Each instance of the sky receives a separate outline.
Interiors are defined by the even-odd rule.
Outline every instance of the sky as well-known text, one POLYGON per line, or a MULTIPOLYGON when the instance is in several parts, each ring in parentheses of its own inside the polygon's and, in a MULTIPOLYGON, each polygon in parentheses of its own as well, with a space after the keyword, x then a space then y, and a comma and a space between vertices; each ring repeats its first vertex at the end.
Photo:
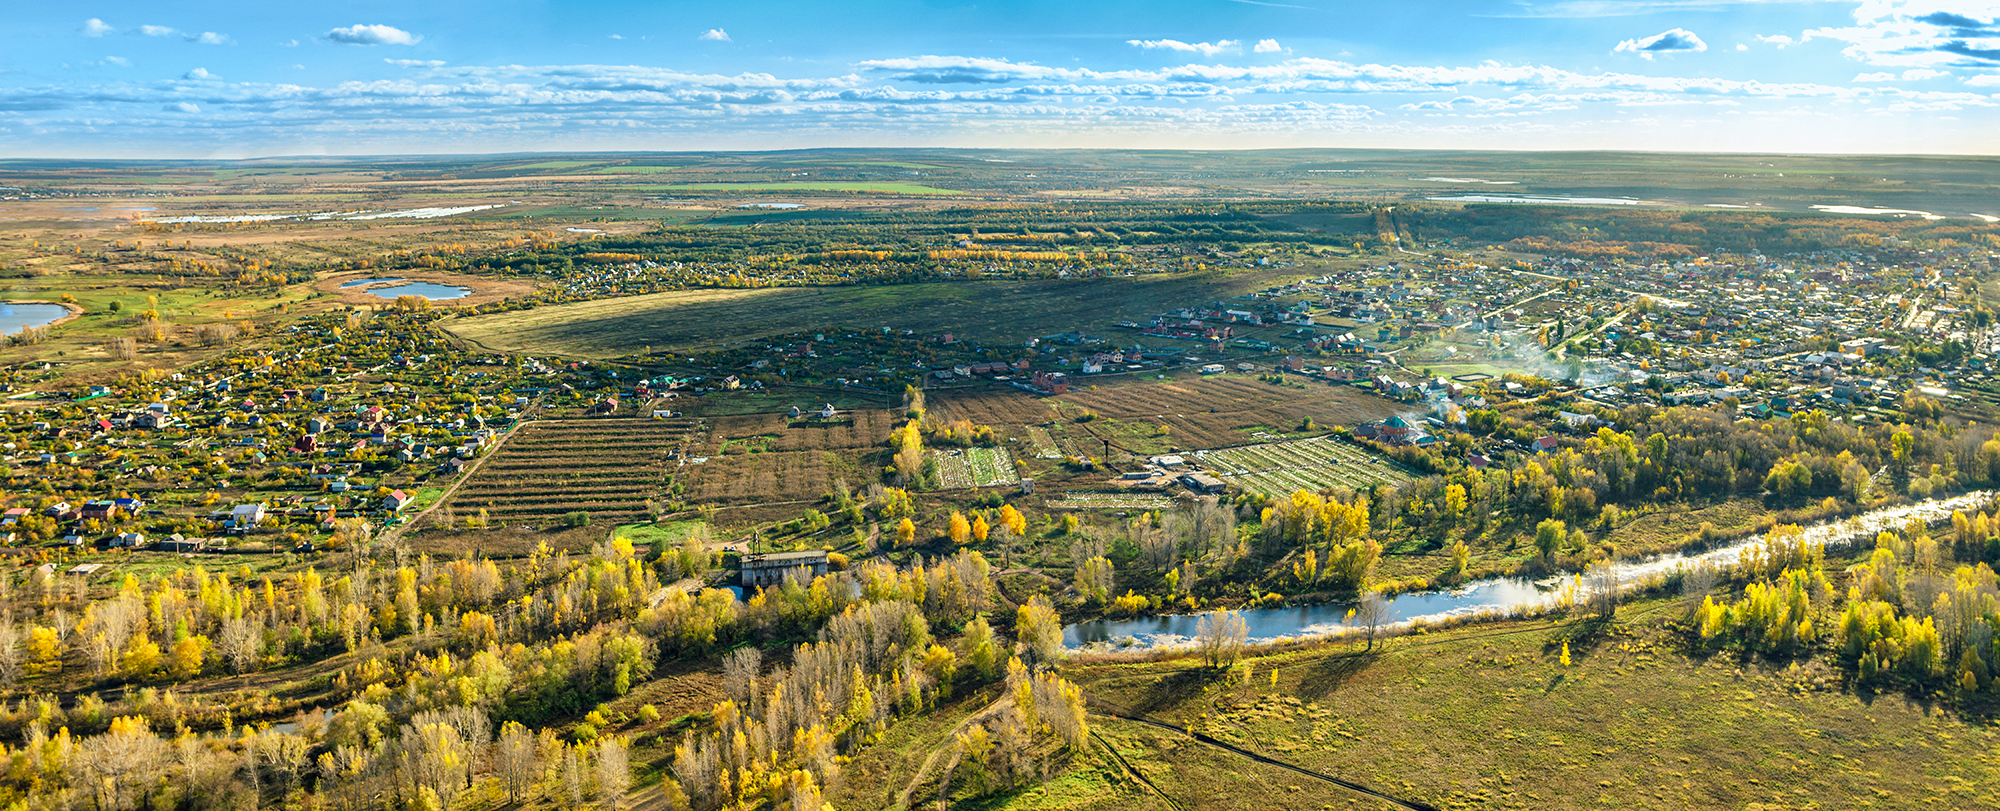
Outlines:
POLYGON ((844 147, 1277 148, 1319 147, 1995 154, 2000 143, 2000 0, 986 0, 847 0, 695 2, 672 0, 352 0, 334 3, 76 1, 14 4, 0 24, 0 157, 244 158, 261 156, 844 147))

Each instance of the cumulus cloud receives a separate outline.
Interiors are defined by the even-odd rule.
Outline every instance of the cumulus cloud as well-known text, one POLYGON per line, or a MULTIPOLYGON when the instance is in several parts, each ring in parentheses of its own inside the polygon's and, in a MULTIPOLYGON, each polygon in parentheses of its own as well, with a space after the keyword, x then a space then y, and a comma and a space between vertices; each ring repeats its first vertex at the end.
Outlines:
POLYGON ((86 20, 81 30, 81 35, 89 37, 100 37, 115 30, 113 27, 96 18, 86 20))
POLYGON ((195 103, 182 101, 161 106, 161 110, 167 112, 194 113, 200 112, 200 108, 195 103))
POLYGON ((325 34, 327 39, 338 43, 369 46, 380 45, 413 45, 421 41, 422 37, 391 26, 380 24, 359 24, 351 26, 332 29, 325 34))
POLYGON ((1969 86, 1978 87, 1987 87, 2000 86, 2000 75, 1992 74, 1984 74, 1967 78, 1964 83, 1969 86))
POLYGON ((213 32, 203 32, 197 35, 188 35, 187 40, 206 45, 220 45, 232 43, 232 39, 226 35, 213 32))
POLYGON ((207 69, 200 67, 196 67, 183 75, 182 79, 195 80, 204 80, 218 78, 207 69))
POLYGON ((106 56, 102 60, 89 64, 100 65, 110 65, 120 67, 130 67, 132 64, 130 60, 123 57, 115 56, 106 56))
POLYGON ((1767 36, 1759 34, 1756 38, 1761 42, 1773 44, 1781 49, 1787 46, 1792 45, 1798 42, 1788 35, 1781 34, 1767 36))
POLYGON ((139 32, 146 36, 159 37, 165 37, 177 35, 179 33, 176 29, 164 26, 148 25, 143 25, 139 27, 139 32))
POLYGON ((1136 40, 1128 40, 1127 44, 1147 50, 1167 50, 1181 52, 1199 53, 1206 57, 1213 57, 1221 53, 1235 50, 1240 42, 1233 40, 1221 40, 1211 43, 1207 42, 1191 43, 1171 39, 1151 40, 1136 40))
POLYGON ((1706 51, 1707 45, 1693 33, 1681 28, 1674 28, 1656 35, 1640 39, 1629 39, 1621 42, 1614 48, 1614 52, 1633 52, 1649 60, 1656 54, 1665 54, 1706 51))
POLYGON ((1870 65, 1909 67, 2000 67, 2000 4, 1987 0, 1873 0, 1859 4, 1853 12, 1854 25, 1813 29, 1802 34, 1801 41, 1822 38, 1848 43, 1841 53, 1847 57, 1870 65))
POLYGON ((707 31, 697 37, 698 40, 712 41, 733 42, 724 29, 719 28, 715 28, 707 31))
POLYGON ((1257 53, 1275 53, 1283 50, 1282 46, 1274 39, 1262 39, 1257 42, 1252 50, 1257 53))
POLYGON ((1869 83, 1895 81, 1897 77, 1896 74, 1889 72, 1875 72, 1871 73, 1863 73, 1856 76, 1853 81, 1859 83, 1869 83))
POLYGON ((383 61, 388 64, 405 68, 434 68, 443 66, 447 63, 443 60, 390 59, 386 57, 383 61))

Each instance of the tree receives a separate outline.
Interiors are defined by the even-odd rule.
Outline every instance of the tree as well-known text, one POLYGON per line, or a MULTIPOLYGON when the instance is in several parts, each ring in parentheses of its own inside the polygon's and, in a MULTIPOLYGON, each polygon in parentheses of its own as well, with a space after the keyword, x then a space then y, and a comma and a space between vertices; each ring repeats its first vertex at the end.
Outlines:
POLYGON ((244 616, 225 621, 219 642, 220 652, 237 674, 249 672, 261 657, 263 645, 263 625, 244 616))
POLYGON ((1025 536, 1027 532, 1027 524, 1025 516, 1011 505, 1002 505, 999 514, 1000 523, 1016 536, 1025 536))
POLYGON ((747 705, 758 692, 758 679, 761 667, 762 650, 753 646, 747 646, 733 651, 723 658, 723 686, 733 700, 740 705, 747 705))
POLYGON ((171 650, 170 668, 177 679, 186 680, 194 678, 201 673, 209 643, 206 636, 185 636, 175 642, 171 650))
POLYGON ((902 547, 911 545, 914 541, 916 529, 914 523, 906 516, 896 526, 897 546, 902 547))
POLYGON ((1553 560, 1555 555, 1567 538, 1567 526, 1560 520, 1551 518, 1541 521, 1537 526, 1534 544, 1542 561, 1546 563, 1553 560))
POLYGON ((1017 611, 1015 630, 1019 648, 1029 653, 1038 661, 1057 661, 1064 655, 1063 636, 1063 627, 1059 616, 1045 596, 1035 594, 1028 603, 1020 606, 1017 611))
POLYGON ((62 663, 61 655, 62 651, 60 636, 55 628, 37 626, 31 629, 28 636, 27 647, 30 658, 36 667, 43 670, 54 669, 60 670, 62 663))
POLYGON ((973 528, 962 513, 954 509, 949 518, 948 535, 954 547, 964 547, 972 540, 973 528))
POLYGON ((617 811, 630 787, 632 778, 629 763, 629 750, 623 739, 617 736, 610 736, 597 741, 596 756, 597 787, 599 802, 607 811, 617 811))
POLYGON ((1218 669, 1232 666, 1240 657, 1247 642, 1247 623, 1237 611, 1219 611, 1204 614, 1197 625, 1196 645, 1209 667, 1218 669))
POLYGON ((1611 563, 1605 559, 1591 564, 1585 579, 1585 584, 1592 609, 1598 616, 1608 619, 1614 616, 1617 608, 1619 592, 1619 583, 1611 563))
POLYGON ((519 804, 533 783, 540 769, 534 736, 521 724, 510 721, 503 727, 495 750, 493 769, 505 788, 510 802, 519 804))
POLYGON ((1389 619, 1390 614, 1387 602, 1378 591, 1368 591, 1363 593, 1353 613, 1355 625, 1363 629, 1370 651, 1389 619))
POLYGON ((963 642, 967 653, 966 658, 968 664, 981 680, 991 679, 996 675, 998 651, 995 644, 993 631, 983 615, 976 615, 965 628, 963 642))
POLYGON ((1114 566, 1108 559, 1102 556, 1095 556, 1090 558, 1077 568, 1074 578, 1076 588, 1086 599, 1096 604, 1102 604, 1106 602, 1114 580, 1114 566))

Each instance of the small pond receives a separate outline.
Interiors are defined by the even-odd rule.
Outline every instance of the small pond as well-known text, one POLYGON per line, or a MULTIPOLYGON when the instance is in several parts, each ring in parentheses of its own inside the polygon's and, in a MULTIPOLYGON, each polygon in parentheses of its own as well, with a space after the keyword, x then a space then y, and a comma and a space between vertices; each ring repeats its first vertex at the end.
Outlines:
POLYGON ((9 334, 19 333, 24 327, 39 327, 46 326, 66 316, 69 310, 57 304, 0 302, 0 333, 9 334))

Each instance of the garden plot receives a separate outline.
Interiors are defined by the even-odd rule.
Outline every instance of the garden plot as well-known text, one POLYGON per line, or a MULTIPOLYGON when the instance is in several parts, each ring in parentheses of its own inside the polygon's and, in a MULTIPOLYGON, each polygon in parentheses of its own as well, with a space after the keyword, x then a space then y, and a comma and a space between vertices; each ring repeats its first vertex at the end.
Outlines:
POLYGON ((1010 452, 1003 448, 976 447, 960 450, 934 450, 931 455, 938 467, 939 487, 946 489, 1015 485, 1020 479, 1010 452))
POLYGON ((1035 457, 1045 459, 1060 459, 1063 455, 1054 438, 1046 427, 1032 426, 1026 429, 1027 436, 1032 446, 1035 457))
POLYGON ((573 511, 586 511, 597 517, 623 519, 646 514, 648 502, 658 497, 666 483, 668 453, 688 443, 695 423, 687 419, 663 420, 619 418, 545 420, 523 425, 457 491, 445 508, 432 514, 433 524, 472 517, 483 511, 491 520, 506 524, 551 521, 573 511))
POLYGON ((1199 452, 1193 455, 1205 470, 1243 489, 1273 497, 1282 497, 1298 490, 1315 491, 1335 486, 1361 489, 1408 480, 1410 476, 1393 463, 1341 441, 1320 437, 1309 439, 1199 452))
POLYGON ((1164 495, 1121 493, 1081 493, 1074 492, 1065 494, 1064 500, 1047 502, 1051 509, 1082 509, 1086 510, 1107 509, 1142 510, 1160 510, 1173 508, 1174 500, 1164 495))

